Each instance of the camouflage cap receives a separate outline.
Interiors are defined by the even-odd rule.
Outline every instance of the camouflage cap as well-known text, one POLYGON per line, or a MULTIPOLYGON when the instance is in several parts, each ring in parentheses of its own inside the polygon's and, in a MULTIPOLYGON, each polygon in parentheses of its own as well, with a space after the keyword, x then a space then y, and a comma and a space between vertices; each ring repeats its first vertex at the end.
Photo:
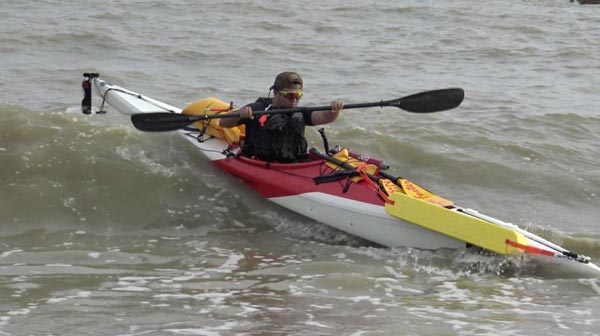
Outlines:
POLYGON ((301 78, 297 73, 293 72, 283 72, 278 74, 271 89, 279 90, 292 87, 294 85, 300 85, 301 88, 303 88, 303 82, 301 78))

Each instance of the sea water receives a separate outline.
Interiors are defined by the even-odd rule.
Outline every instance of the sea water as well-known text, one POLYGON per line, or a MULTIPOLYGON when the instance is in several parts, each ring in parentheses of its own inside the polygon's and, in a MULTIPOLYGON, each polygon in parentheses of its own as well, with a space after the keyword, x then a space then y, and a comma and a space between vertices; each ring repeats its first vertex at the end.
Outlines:
MULTIPOLYGON (((325 126, 331 145, 342 145, 390 164, 392 173, 409 179, 460 204, 516 224, 572 250, 600 259, 598 212, 600 186, 599 139, 600 8, 561 1, 210 1, 168 0, 126 1, 2 0, 0 32, 0 334, 7 335, 533 335, 600 335, 600 290, 595 280, 580 279, 565 272, 545 273, 529 258, 508 258, 447 250, 435 251, 381 247, 337 231, 269 203, 213 167, 176 133, 146 134, 134 129, 127 118, 108 108, 108 114, 87 116, 80 113, 82 72, 99 72, 105 80, 180 107, 208 95, 241 105, 266 95, 277 72, 299 71, 305 81, 303 105, 323 105, 336 98, 351 103, 392 99, 431 89, 462 87, 466 93, 463 105, 451 111, 416 115, 395 108, 346 110, 335 123, 325 126)), ((323 148, 316 130, 306 130, 310 145, 323 148)))

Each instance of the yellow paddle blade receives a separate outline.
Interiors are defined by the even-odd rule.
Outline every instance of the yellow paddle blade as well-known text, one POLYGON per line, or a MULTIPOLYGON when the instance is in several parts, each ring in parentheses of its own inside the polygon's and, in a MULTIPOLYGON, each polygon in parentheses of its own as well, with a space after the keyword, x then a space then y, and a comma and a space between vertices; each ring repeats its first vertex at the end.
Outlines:
POLYGON ((385 203, 385 211, 392 216, 468 243, 501 254, 515 254, 522 253, 522 250, 507 244, 507 240, 524 246, 528 246, 528 240, 524 235, 512 229, 494 224, 457 211, 438 206, 426 201, 400 193, 393 193, 388 197, 394 203, 385 203))
POLYGON ((445 207, 451 206, 455 203, 449 200, 447 200, 428 191, 408 180, 404 179, 398 179, 398 181, 402 187, 405 193, 409 196, 438 206, 445 207))

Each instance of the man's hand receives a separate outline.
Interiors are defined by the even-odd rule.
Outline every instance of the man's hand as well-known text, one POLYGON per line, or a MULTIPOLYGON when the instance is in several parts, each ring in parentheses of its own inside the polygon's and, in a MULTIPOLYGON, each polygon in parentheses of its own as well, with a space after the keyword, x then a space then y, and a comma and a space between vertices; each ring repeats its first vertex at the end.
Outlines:
POLYGON ((240 119, 254 119, 254 115, 251 113, 253 112, 250 106, 245 106, 238 110, 239 116, 240 114, 240 119))
POLYGON ((335 100, 331 102, 331 112, 338 114, 343 108, 344 107, 344 103, 340 100, 335 100))

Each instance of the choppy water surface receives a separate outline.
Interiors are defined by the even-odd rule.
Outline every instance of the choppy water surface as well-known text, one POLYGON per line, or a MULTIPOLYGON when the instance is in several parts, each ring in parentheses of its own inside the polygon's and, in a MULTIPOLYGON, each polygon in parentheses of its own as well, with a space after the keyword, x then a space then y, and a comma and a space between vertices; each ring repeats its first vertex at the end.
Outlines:
MULTIPOLYGON (((600 290, 597 280, 578 279, 525 258, 505 258, 454 251, 425 251, 403 248, 385 249, 333 230, 266 202, 215 169, 176 134, 144 134, 133 129, 126 118, 115 113, 85 117, 79 113, 81 73, 93 70, 114 83, 179 106, 208 95, 242 104, 266 93, 276 72, 295 69, 305 77, 305 103, 321 105, 336 97, 353 103, 395 98, 428 89, 463 87, 467 98, 458 110, 420 116, 393 109, 349 110, 327 129, 331 144, 343 144, 385 160, 395 172, 461 204, 520 225, 578 252, 600 259, 600 236, 598 232, 600 101, 599 6, 582 6, 564 1, 481 1, 329 2, 143 1, 39 1, 35 3, 3 0, 0 27, 0 334, 7 335, 534 335, 600 335, 600 290)), ((320 148, 319 136, 310 129, 309 140, 320 148)))

